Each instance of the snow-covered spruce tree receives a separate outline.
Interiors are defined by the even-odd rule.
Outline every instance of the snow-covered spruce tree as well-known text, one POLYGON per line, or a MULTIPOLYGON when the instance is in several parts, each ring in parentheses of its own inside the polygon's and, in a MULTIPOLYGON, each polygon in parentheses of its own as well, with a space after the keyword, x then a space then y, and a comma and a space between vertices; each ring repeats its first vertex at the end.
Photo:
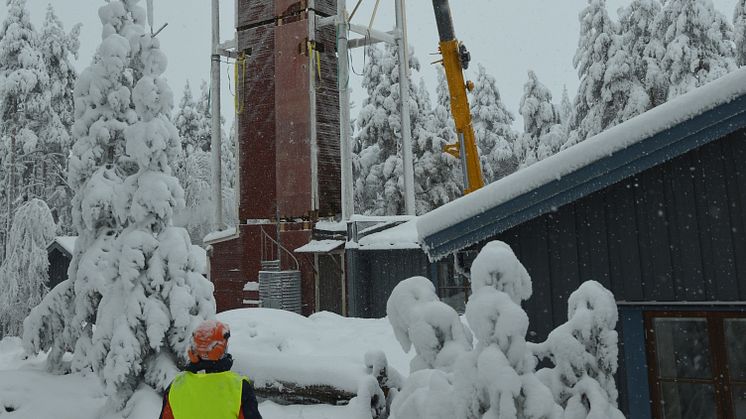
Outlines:
POLYGON ((199 113, 198 108, 193 96, 189 82, 187 80, 184 90, 183 95, 180 101, 176 112, 173 118, 174 124, 180 134, 182 150, 187 151, 202 148, 202 143, 205 139, 200 139, 199 136, 205 124, 205 120, 206 116, 199 113))
POLYGON ((67 167, 67 160, 72 147, 72 137, 71 132, 74 121, 74 87, 78 76, 71 59, 78 57, 80 24, 75 25, 69 34, 65 33, 62 23, 56 15, 51 4, 47 8, 47 12, 40 36, 40 48, 49 76, 49 86, 51 94, 51 112, 49 122, 41 135, 46 145, 47 165, 45 169, 45 194, 46 200, 57 219, 58 231, 62 234, 72 234, 74 230, 71 211, 72 192, 66 183, 67 167))
POLYGON ((738 0, 735 7, 733 19, 734 31, 734 38, 736 49, 736 58, 738 66, 742 66, 746 65, 746 0, 738 0))
MULTIPOLYGON (((211 110, 209 104, 209 92, 204 81, 199 102, 194 101, 188 81, 178 108, 173 120, 182 140, 181 148, 176 158, 172 160, 172 169, 185 191, 185 206, 175 214, 175 224, 186 228, 195 243, 201 244, 203 237, 214 229, 212 206, 211 110)), ((228 225, 235 225, 237 221, 235 183, 236 185, 235 136, 235 121, 234 126, 228 134, 221 132, 222 193, 223 198, 224 222, 228 225)))
POLYGON ((421 79, 417 91, 418 95, 416 99, 418 104, 419 117, 422 121, 413 137, 413 144, 416 203, 417 214, 423 214, 451 201, 461 195, 462 188, 454 175, 458 161, 452 156, 444 152, 443 148, 447 141, 436 133, 443 130, 443 124, 432 109, 429 94, 423 80, 421 79))
POLYGON ((48 271, 47 247, 54 238, 56 227, 49 208, 42 200, 32 199, 19 207, 15 213, 7 245, 6 258, 0 266, 0 339, 5 336, 20 336, 24 319, 33 307, 39 304, 47 291, 48 271))
MULTIPOLYGON (((404 185, 401 152, 401 119, 399 86, 398 47, 391 45, 385 45, 383 52, 373 46, 367 50, 367 60, 362 83, 368 94, 358 115, 358 131, 354 144, 355 199, 358 212, 375 215, 394 215, 403 213, 404 205, 403 189, 404 185)), ((423 121, 417 101, 416 85, 412 83, 410 78, 410 119, 413 142, 417 140, 423 121)), ((419 70, 419 63, 410 49, 410 70, 419 70)))
POLYGON ((166 68, 166 59, 157 39, 146 36, 141 41, 141 59, 144 64, 142 75, 131 93, 139 121, 125 128, 126 154, 137 166, 137 170, 116 186, 115 213, 124 229, 115 241, 112 261, 117 273, 115 279, 101 287, 102 297, 97 316, 90 355, 94 369, 104 382, 110 406, 120 410, 142 382, 163 392, 177 372, 177 361, 184 361, 190 334, 197 324, 215 313, 212 285, 201 274, 205 262, 199 259, 185 229, 171 226, 174 211, 183 205, 183 191, 176 178, 171 175, 170 160, 176 156, 180 147, 178 132, 169 119, 173 104, 172 93, 162 75, 166 68))
POLYGON ((574 104, 574 112, 570 127, 569 137, 563 148, 579 143, 603 130, 612 116, 606 110, 608 97, 604 97, 603 92, 608 63, 609 59, 614 47, 614 39, 618 32, 617 24, 611 20, 607 13, 606 0, 588 0, 588 4, 579 15, 580 23, 580 35, 577 50, 573 59, 573 63, 578 72, 580 83, 574 104))
MULTIPOLYGON (((643 108, 644 102, 638 98, 639 107, 637 113, 641 113, 666 101, 667 82, 662 80, 658 61, 656 57, 662 48, 662 43, 655 30, 655 22, 661 11, 661 3, 657 0, 633 0, 629 5, 619 10, 622 48, 626 52, 626 57, 618 57, 619 60, 626 59, 628 64, 631 68, 632 74, 629 79, 636 85, 642 85, 648 96, 647 106, 643 108)), ((629 111, 627 119, 633 116, 629 111)))
MULTIPOLYGON (((142 74, 142 42, 146 41, 145 10, 134 1, 112 1, 99 8, 99 16, 102 23, 102 40, 90 66, 80 74, 74 90, 75 104, 74 143, 69 163, 68 183, 75 192, 73 200, 73 219, 78 235, 75 251, 67 274, 74 300, 69 306, 71 312, 59 314, 68 318, 64 323, 70 325, 64 332, 64 339, 45 339, 59 344, 63 343, 74 348, 73 370, 92 368, 93 359, 90 355, 92 336, 102 292, 118 275, 114 261, 114 241, 124 227, 114 213, 115 198, 123 178, 137 170, 135 163, 124 154, 124 129, 137 122, 138 117, 131 99, 136 75, 142 74)), ((42 304, 38 312, 43 314, 48 306, 65 306, 50 299, 42 304)), ((40 333, 54 333, 58 331, 45 331, 40 333)), ((48 348, 33 348, 40 351, 48 348)), ((31 317, 38 318, 33 311, 31 317)))
POLYGON ((561 113, 557 106, 552 103, 552 94, 538 79, 533 71, 528 72, 529 79, 524 86, 524 93, 521 99, 519 111, 524 121, 524 133, 519 135, 514 146, 514 152, 520 166, 524 167, 556 153, 564 142, 564 130, 561 124, 561 113))
POLYGON ((478 342, 473 351, 457 361, 454 385, 458 401, 457 417, 466 419, 477 418, 562 418, 562 409, 554 402, 550 389, 540 382, 535 374, 536 361, 529 350, 525 339, 529 323, 528 316, 519 305, 532 295, 532 286, 530 277, 511 249, 507 244, 495 241, 484 246, 471 267, 472 293, 466 308, 466 316, 478 342))
MULTIPOLYGON (((194 142, 192 145, 196 148, 200 148, 205 151, 211 150, 212 130, 211 117, 212 113, 212 109, 210 105, 210 88, 207 82, 202 80, 200 87, 200 96, 196 103, 197 116, 202 118, 197 125, 198 128, 195 136, 189 140, 194 142)), ((221 116, 221 127, 224 122, 221 116)))
POLYGON ((206 235, 212 231, 211 227, 213 223, 212 186, 212 179, 211 158, 210 152, 199 149, 193 149, 185 157, 179 178, 184 190, 185 206, 176 212, 174 219, 176 225, 184 227, 198 244, 206 235))
POLYGON ((552 389, 556 402, 565 407, 565 419, 609 418, 620 419, 624 417, 617 408, 617 392, 614 377, 618 364, 618 338, 615 327, 618 317, 616 305, 613 294, 596 281, 586 281, 568 299, 568 321, 551 332, 545 342, 535 345, 533 349, 537 356, 549 359, 555 367, 542 369, 537 374, 542 382, 552 389))
POLYGON ((604 77, 604 83, 601 91, 602 95, 601 99, 604 105, 602 116, 602 131, 645 112, 650 108, 650 98, 642 82, 637 78, 635 69, 632 65, 632 58, 624 43, 622 35, 613 35, 612 46, 604 77))
POLYGON ((51 94, 49 88, 49 76, 39 46, 38 34, 31 24, 25 0, 7 0, 8 14, 0 25, 0 139, 5 145, 5 152, 0 158, 0 181, 5 184, 3 208, 6 212, 6 224, 4 228, 8 231, 14 209, 18 203, 24 200, 23 196, 39 196, 41 191, 38 185, 44 184, 39 177, 41 173, 41 161, 46 156, 41 144, 40 133, 49 123, 51 94))
POLYGON ((560 104, 560 117, 563 127, 567 128, 573 115, 573 106, 571 101, 569 95, 566 85, 563 87, 563 91, 562 98, 560 104))
POLYGON ((714 6, 710 0, 670 0, 665 2, 655 24, 656 36, 661 39, 664 49, 660 51, 661 56, 656 57, 660 62, 660 71, 668 77, 669 86, 666 98, 671 99, 716 79, 732 71, 737 68, 733 29, 727 20, 714 6))
POLYGON ((237 148, 236 127, 236 120, 234 119, 231 128, 226 137, 222 137, 221 147, 222 177, 221 179, 222 187, 223 209, 224 221, 227 226, 234 226, 238 224, 237 203, 236 201, 237 197, 236 189, 237 181, 237 175, 236 170, 237 166, 236 153, 237 148))
POLYGON ((512 128, 514 117, 502 102, 495 78, 487 73, 485 68, 480 64, 478 68, 478 72, 475 89, 472 93, 471 106, 471 113, 473 120, 473 125, 480 153, 485 183, 490 183, 514 172, 517 168, 518 162, 513 150, 517 135, 512 128))
POLYGON ((68 167, 68 183, 74 193, 72 204, 73 223, 78 234, 75 251, 68 272, 68 279, 58 286, 32 311, 27 320, 28 326, 24 328, 24 344, 28 352, 50 351, 47 361, 49 369, 58 370, 62 355, 67 351, 74 352, 72 368, 76 370, 92 368, 92 361, 89 356, 92 336, 103 288, 112 283, 118 274, 114 261, 114 241, 123 228, 114 211, 114 202, 121 179, 135 172, 137 168, 132 159, 124 155, 124 128, 139 121, 131 98, 136 76, 143 73, 143 62, 140 58, 143 42, 147 42, 144 9, 138 5, 138 0, 108 2, 98 10, 102 25, 102 40, 90 66, 80 74, 74 88, 75 118, 72 133, 74 142, 68 167))
MULTIPOLYGON (((436 102, 432 112, 432 131, 436 137, 442 139, 447 143, 453 143, 457 141, 455 129, 455 124, 451 112, 451 99, 444 69, 436 66, 437 70, 438 85, 436 88, 436 102)), ((444 185, 449 184, 449 190, 454 189, 456 194, 452 199, 454 199, 461 195, 463 188, 463 174, 460 161, 445 152, 443 158, 450 167, 450 173, 442 173, 448 180, 443 181, 444 185)))

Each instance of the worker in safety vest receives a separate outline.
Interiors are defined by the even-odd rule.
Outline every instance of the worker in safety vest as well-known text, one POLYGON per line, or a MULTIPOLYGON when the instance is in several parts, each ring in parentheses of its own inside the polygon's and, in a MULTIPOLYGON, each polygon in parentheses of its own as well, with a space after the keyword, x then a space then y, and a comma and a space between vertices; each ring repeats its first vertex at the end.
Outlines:
POLYGON ((233 363, 232 356, 226 352, 230 335, 230 331, 227 325, 215 320, 206 320, 194 331, 188 354, 190 362, 185 371, 177 375, 165 393, 160 419, 262 419, 252 384, 249 379, 230 371, 233 363))

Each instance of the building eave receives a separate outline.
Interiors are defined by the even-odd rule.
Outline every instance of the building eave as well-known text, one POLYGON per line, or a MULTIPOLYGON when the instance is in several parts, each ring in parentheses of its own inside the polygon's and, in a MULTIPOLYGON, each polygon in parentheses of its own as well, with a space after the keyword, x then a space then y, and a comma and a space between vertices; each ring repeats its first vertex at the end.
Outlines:
POLYGON ((487 209, 482 213, 454 224, 437 232, 421 237, 423 248, 431 259, 435 260, 485 240, 515 226, 535 218, 637 174, 746 127, 746 96, 741 96, 729 102, 720 105, 600 159, 563 176, 520 195, 501 204, 487 209))

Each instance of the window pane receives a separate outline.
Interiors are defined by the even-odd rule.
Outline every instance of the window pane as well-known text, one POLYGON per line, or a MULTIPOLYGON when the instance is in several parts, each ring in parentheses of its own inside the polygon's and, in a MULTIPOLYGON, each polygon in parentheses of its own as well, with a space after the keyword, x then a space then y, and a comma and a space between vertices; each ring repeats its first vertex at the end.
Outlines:
POLYGON ((708 384, 680 383, 666 383, 661 383, 663 411, 665 419, 714 419, 717 417, 714 390, 713 386, 708 384))
POLYGON ((734 411, 736 415, 736 419, 746 419, 746 386, 742 386, 740 387, 734 387, 733 392, 733 397, 734 411))
POLYGON ((725 319, 725 339, 728 352, 728 367, 731 379, 734 380, 746 381, 746 319, 725 319))
POLYGON ((692 378, 707 379, 712 378, 707 322, 705 318, 655 318, 654 324, 659 371, 659 376, 663 378, 692 378))

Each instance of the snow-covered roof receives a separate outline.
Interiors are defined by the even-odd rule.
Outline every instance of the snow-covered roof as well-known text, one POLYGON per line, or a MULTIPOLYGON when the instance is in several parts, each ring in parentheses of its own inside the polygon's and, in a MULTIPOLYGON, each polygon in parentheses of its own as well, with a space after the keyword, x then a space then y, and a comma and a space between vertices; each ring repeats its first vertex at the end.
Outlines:
POLYGON ((334 232, 342 232, 346 233, 347 229, 347 223, 344 221, 338 221, 320 220, 315 224, 315 228, 318 230, 334 232))
POLYGON ((503 231, 675 157, 746 126, 746 69, 742 69, 681 96, 565 150, 420 217, 417 222, 418 238, 431 258, 438 258, 488 238, 503 231))
POLYGON ((237 231, 236 227, 231 227, 224 230, 213 232, 208 234, 204 237, 203 242, 206 245, 213 244, 231 239, 237 237, 237 231))
POLYGON ((77 238, 77 236, 59 236, 54 238, 54 240, 49 244, 48 248, 54 244, 58 245, 69 254, 72 255, 74 251, 77 238))
POLYGON ((299 248, 295 249, 295 253, 328 253, 341 247, 346 243, 342 240, 312 240, 307 244, 299 248))
POLYGON ((355 247, 361 250, 387 250, 410 249, 419 249, 420 245, 418 240, 417 227, 416 228, 417 219, 409 216, 410 220, 387 229, 367 235, 359 239, 356 244, 348 243, 348 247, 355 247))

